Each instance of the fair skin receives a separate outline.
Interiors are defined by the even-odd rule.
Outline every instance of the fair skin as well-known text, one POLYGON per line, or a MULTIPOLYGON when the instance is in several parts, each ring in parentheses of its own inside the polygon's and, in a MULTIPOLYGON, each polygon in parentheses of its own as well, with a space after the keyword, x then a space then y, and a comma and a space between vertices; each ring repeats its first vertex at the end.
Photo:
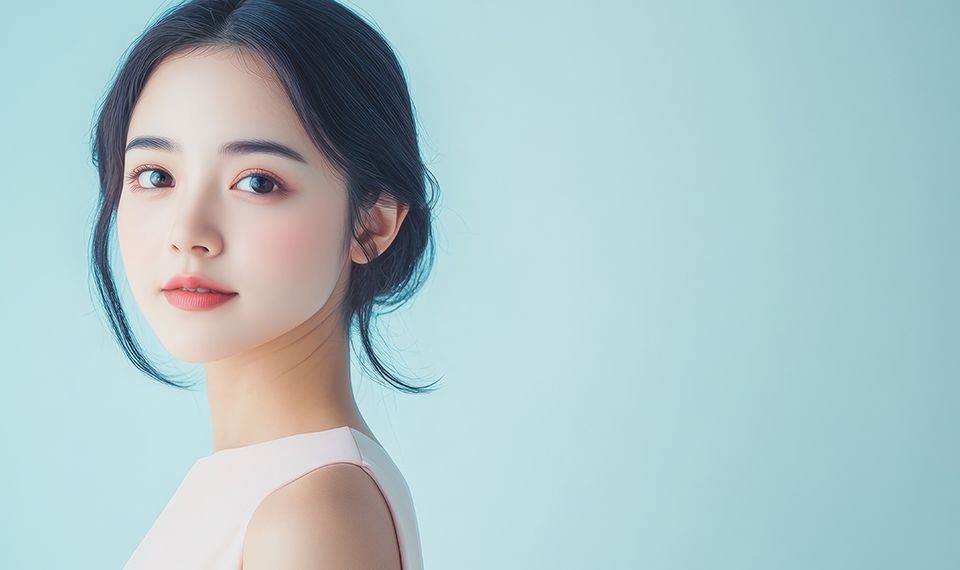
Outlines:
MULTIPOLYGON (((342 176, 312 142, 270 68, 255 56, 232 50, 192 52, 163 61, 151 75, 131 116, 127 144, 143 137, 161 137, 174 142, 174 149, 137 144, 125 153, 124 185, 117 211, 117 229, 121 256, 134 299, 162 344, 175 358, 204 365, 215 452, 296 434, 349 426, 375 439, 357 407, 351 386, 347 334, 338 315, 351 264, 368 262, 346 226, 347 194, 342 176), (191 313, 172 306, 160 290, 168 279, 179 273, 200 273, 239 293, 236 298, 212 310, 191 313), (226 142, 252 139, 276 141, 299 153, 305 162, 265 153, 219 155, 218 148, 226 142), (271 178, 288 191, 281 196, 271 178)), ((244 570, 327 567, 400 568, 398 546, 390 513, 373 479, 356 465, 334 464, 312 471, 265 497, 250 521, 244 545, 244 570)), ((370 238, 380 253, 386 250, 395 238, 408 209, 384 197, 366 213, 370 238)))

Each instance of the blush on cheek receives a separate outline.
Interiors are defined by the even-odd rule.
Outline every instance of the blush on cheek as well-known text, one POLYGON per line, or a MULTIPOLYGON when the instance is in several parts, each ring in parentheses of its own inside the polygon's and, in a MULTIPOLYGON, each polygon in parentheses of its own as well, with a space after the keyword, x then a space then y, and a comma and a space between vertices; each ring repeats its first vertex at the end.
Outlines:
POLYGON ((288 278, 314 280, 319 271, 335 262, 340 244, 335 232, 318 220, 313 219, 272 225, 266 228, 261 226, 254 239, 250 240, 248 249, 250 261, 256 264, 256 272, 267 271, 267 279, 288 278))
POLYGON ((117 232, 118 244, 127 276, 129 281, 133 284, 149 279, 149 273, 154 259, 152 254, 156 253, 152 247, 152 243, 154 228, 152 228, 148 219, 144 219, 136 208, 127 208, 117 213, 117 232))

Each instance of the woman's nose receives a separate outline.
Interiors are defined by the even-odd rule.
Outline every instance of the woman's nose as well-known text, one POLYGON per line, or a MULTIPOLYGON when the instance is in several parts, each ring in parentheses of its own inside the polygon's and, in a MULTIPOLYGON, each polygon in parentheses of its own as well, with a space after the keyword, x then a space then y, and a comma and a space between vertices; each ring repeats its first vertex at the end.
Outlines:
POLYGON ((218 255, 222 249, 223 242, 211 201, 202 196, 183 196, 176 206, 171 223, 169 242, 171 250, 175 252, 207 256, 218 255))

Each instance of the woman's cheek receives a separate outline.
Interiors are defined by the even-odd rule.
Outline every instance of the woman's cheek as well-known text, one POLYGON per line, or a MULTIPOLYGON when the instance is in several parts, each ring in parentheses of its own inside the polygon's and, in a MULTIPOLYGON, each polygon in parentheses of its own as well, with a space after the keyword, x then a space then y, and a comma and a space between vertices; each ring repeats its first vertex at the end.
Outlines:
POLYGON ((150 219, 142 214, 135 205, 123 205, 121 210, 118 206, 117 219, 117 231, 118 243, 123 263, 129 280, 135 288, 143 280, 149 279, 148 271, 153 261, 151 254, 157 253, 151 250, 151 240, 153 236, 150 219))
POLYGON ((263 228, 250 243, 251 253, 250 260, 255 262, 258 275, 263 270, 263 278, 286 289, 297 285, 286 280, 294 279, 305 285, 314 287, 322 285, 314 281, 320 279, 325 280, 329 272, 339 273, 339 267, 333 267, 337 264, 339 243, 333 239, 336 234, 330 226, 318 218, 288 220, 283 223, 271 223, 270 228, 263 228))

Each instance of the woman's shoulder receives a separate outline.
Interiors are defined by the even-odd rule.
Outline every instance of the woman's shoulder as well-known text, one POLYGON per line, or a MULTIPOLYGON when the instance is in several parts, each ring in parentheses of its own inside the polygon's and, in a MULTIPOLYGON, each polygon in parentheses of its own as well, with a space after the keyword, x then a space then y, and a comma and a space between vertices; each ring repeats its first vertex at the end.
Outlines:
POLYGON ((352 567, 401 568, 400 548, 389 507, 376 482, 364 468, 351 463, 335 463, 320 467, 275 490, 263 499, 249 521, 243 547, 243 566, 245 570, 315 567, 352 567))

